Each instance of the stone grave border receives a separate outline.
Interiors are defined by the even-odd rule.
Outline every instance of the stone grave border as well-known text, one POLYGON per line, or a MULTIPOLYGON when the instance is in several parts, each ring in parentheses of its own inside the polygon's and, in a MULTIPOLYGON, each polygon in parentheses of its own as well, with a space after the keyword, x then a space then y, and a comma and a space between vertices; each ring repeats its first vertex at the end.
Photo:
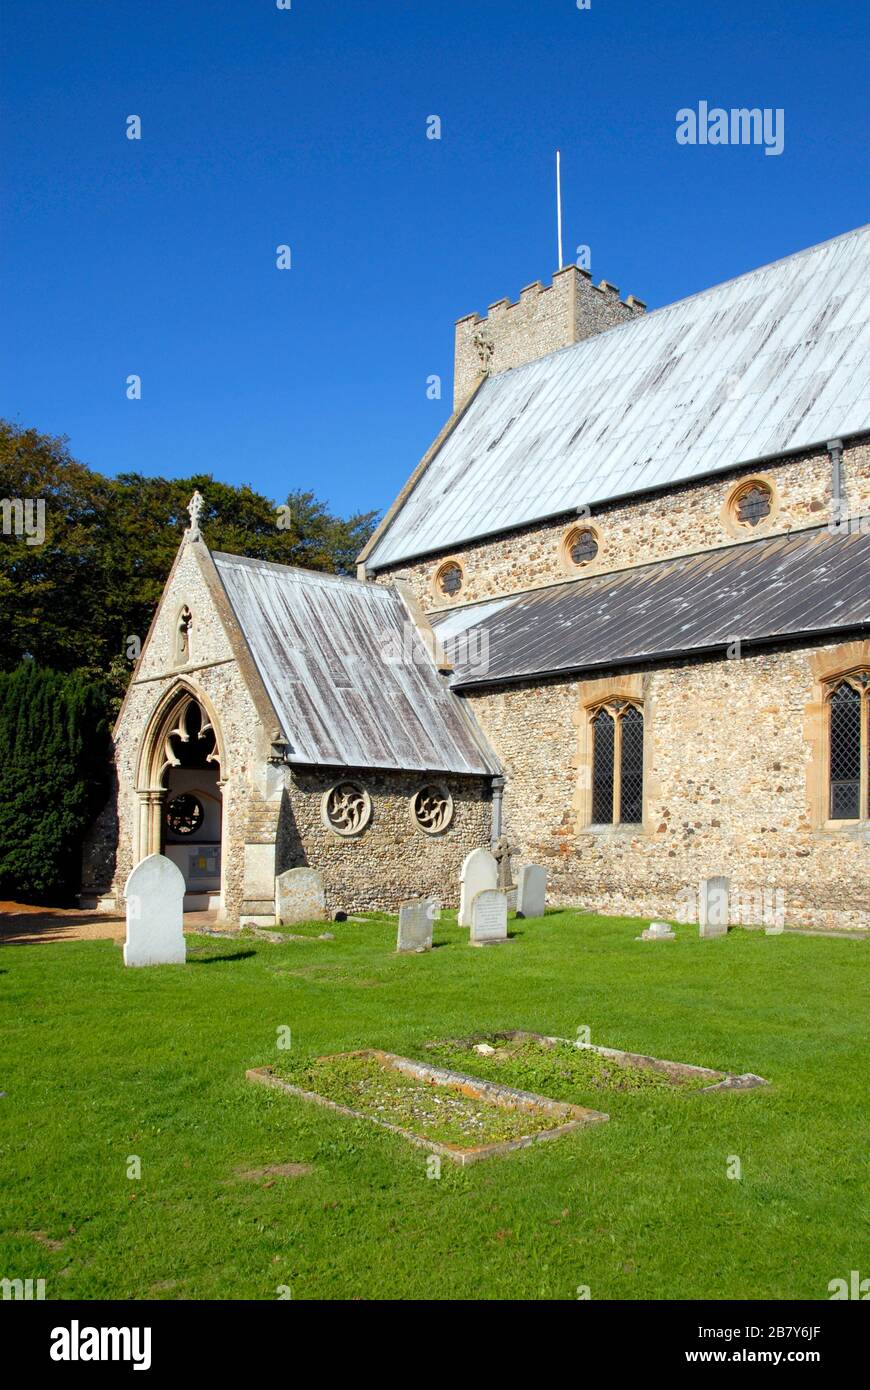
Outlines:
POLYGON ((413 1144, 463 1166, 563 1136, 586 1126, 609 1120, 605 1113, 493 1082, 377 1049, 361 1049, 332 1056, 375 1058, 386 1068, 396 1070, 432 1085, 454 1089, 469 1097, 502 1108, 542 1112, 559 1121, 553 1128, 530 1135, 480 1146, 463 1147, 445 1144, 413 1132, 384 1119, 335 1102, 319 1094, 294 1085, 277 1076, 271 1067, 248 1069, 245 1074, 247 1080, 274 1087, 292 1095, 356 1119, 366 1120, 399 1135, 413 1144))
POLYGON ((676 1083, 681 1076, 687 1079, 708 1077, 712 1084, 698 1089, 700 1094, 722 1091, 743 1091, 771 1085, 768 1080, 753 1073, 732 1074, 719 1070, 668 1060, 587 1043, 579 1043, 575 1040, 523 1030, 511 1030, 502 1032, 475 1035, 458 1039, 445 1039, 425 1043, 423 1047, 431 1049, 442 1046, 447 1042, 469 1047, 493 1039, 509 1041, 516 1040, 533 1040, 549 1045, 566 1044, 580 1051, 590 1051, 613 1060, 619 1064, 628 1064, 665 1073, 676 1083))

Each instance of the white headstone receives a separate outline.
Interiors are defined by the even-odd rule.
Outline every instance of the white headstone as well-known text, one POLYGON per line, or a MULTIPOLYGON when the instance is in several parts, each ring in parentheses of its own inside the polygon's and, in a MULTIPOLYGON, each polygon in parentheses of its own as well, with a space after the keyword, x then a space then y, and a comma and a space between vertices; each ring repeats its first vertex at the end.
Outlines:
POLYGON ((498 887, 498 865, 493 855, 487 849, 479 848, 469 852, 462 865, 460 881, 460 902, 458 924, 465 927, 471 927, 471 912, 473 900, 477 893, 498 887))
POLYGON ((727 934, 729 923, 729 904, 730 882, 726 876, 717 876, 702 880, 699 887, 699 935, 703 938, 717 937, 727 934))
POLYGON ((641 936, 638 940, 675 940, 675 933, 669 924, 660 922, 652 922, 647 929, 644 930, 641 936))
POLYGON ((275 914, 278 925, 289 925, 306 921, 321 921, 326 919, 326 902, 322 874, 318 870, 303 866, 286 870, 275 878, 275 914))
POLYGON ((152 853, 135 866, 125 884, 127 935, 123 952, 125 966, 140 966, 185 963, 186 950, 183 932, 183 905, 185 882, 182 872, 167 856, 152 853))
POLYGON ((523 866, 520 870, 517 903, 517 915, 526 918, 543 917, 545 910, 547 873, 543 867, 531 864, 523 866))
POLYGON ((470 940, 472 945, 479 946, 507 940, 507 894, 497 889, 486 889, 477 893, 472 902, 472 915, 470 940))
POLYGON ((433 897, 405 902, 400 906, 397 941, 397 952, 418 952, 432 949, 433 924, 440 916, 440 904, 437 898, 433 897))

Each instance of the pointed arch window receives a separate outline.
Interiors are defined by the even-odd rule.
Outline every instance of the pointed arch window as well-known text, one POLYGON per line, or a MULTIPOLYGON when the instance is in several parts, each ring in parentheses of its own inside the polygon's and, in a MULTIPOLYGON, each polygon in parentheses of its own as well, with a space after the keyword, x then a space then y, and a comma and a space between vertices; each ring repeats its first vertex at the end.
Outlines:
POLYGON ((828 692, 829 782, 828 813, 831 820, 861 820, 870 818, 870 673, 863 671, 854 673, 831 685, 828 692))
POLYGON ((644 716, 641 706, 617 699, 600 706, 592 717, 592 823, 599 825, 615 824, 640 825, 643 819, 644 716))

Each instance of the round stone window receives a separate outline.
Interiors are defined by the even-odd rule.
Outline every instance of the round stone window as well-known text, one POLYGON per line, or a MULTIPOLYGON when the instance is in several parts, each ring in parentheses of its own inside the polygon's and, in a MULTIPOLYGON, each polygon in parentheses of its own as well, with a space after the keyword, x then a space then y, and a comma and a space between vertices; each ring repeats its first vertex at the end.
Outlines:
POLYGON ((753 482, 737 493, 732 503, 736 520, 741 526, 753 528, 757 526, 771 514, 772 502, 771 489, 762 482, 753 482))
POLYGON ((436 576, 436 588, 443 597, 451 598, 463 588, 464 577, 461 567, 456 561, 447 561, 439 569, 436 576))
POLYGON ((362 833, 369 824, 372 814, 372 803, 368 792, 357 784, 352 782, 342 782, 336 784, 324 794, 321 808, 322 818, 326 826, 335 833, 344 837, 351 837, 362 833))
POLYGON ((757 530, 763 531, 776 520, 779 504, 774 483, 761 475, 745 478, 732 488, 723 504, 722 518, 725 528, 734 536, 757 530))
POLYGON ((171 800, 167 806, 166 819, 168 828, 175 834, 181 836, 187 836, 196 832, 202 824, 204 819, 204 810, 200 801, 193 795, 189 793, 182 793, 171 800))
POLYGON ((590 564, 597 558, 599 551, 599 540, 596 532, 592 527, 584 525, 571 528, 563 540, 562 549, 564 563, 567 569, 584 567, 590 564))
POLYGON ((452 797, 447 787, 439 782, 423 785, 412 797, 411 806, 411 815, 415 825, 426 834, 435 835, 448 829, 453 820, 454 806, 452 797))

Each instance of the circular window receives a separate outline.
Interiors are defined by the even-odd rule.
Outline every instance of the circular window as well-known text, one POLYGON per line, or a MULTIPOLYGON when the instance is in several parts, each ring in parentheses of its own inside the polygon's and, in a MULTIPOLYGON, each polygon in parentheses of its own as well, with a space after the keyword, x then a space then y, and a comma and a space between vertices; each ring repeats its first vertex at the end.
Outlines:
POLYGON ((729 494, 723 507, 723 520, 727 529, 735 535, 764 526, 774 519, 778 505, 773 485, 762 477, 744 478, 729 494))
POLYGON ((435 586, 438 593, 443 596, 448 598, 452 597, 462 589, 464 580, 462 568, 458 562, 453 560, 445 562, 438 570, 435 579, 435 586))
POLYGON ((427 784, 418 790, 412 798, 411 805, 412 818, 417 827, 425 833, 432 835, 440 833, 449 828, 453 818, 454 806, 452 796, 444 784, 427 784))
POLYGON ((362 832, 370 822, 372 813, 372 805, 370 795, 364 789, 351 782, 343 782, 335 785, 325 793, 322 802, 322 818, 329 829, 344 837, 351 837, 362 832))
POLYGON ((563 559, 567 569, 582 567, 590 564, 597 558, 599 551, 599 539, 594 529, 588 526, 575 526, 569 530, 563 541, 562 547, 563 559))
POLYGON ((187 836, 196 832, 202 824, 204 819, 204 810, 200 801, 190 793, 182 793, 171 800, 168 805, 166 814, 167 826, 175 834, 182 836, 187 836))
POLYGON ((739 495, 736 504, 736 516, 739 523, 746 526, 755 527, 765 518, 769 516, 771 511, 771 490, 763 484, 753 484, 739 495))

